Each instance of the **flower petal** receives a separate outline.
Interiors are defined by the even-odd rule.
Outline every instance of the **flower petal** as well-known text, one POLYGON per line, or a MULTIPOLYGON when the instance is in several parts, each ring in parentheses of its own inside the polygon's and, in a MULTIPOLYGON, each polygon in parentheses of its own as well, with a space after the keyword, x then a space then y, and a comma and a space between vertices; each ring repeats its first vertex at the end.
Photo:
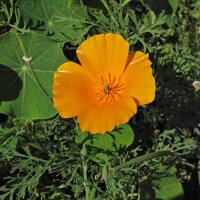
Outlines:
POLYGON ((91 84, 93 84, 91 79, 89 75, 85 69, 79 65, 75 63, 71 62, 66 62, 60 66, 54 76, 53 91, 54 106, 58 111, 60 115, 64 118, 68 118, 76 116, 86 108, 84 107, 88 107, 90 103, 90 88, 91 84))
POLYGON ((112 104, 108 105, 97 106, 97 105, 92 106, 89 110, 87 110, 79 115, 78 117, 78 121, 80 125, 81 130, 84 131, 88 131, 93 134, 99 133, 103 133, 108 132, 113 130, 115 126, 126 123, 137 111, 137 109, 135 101, 130 97, 125 97, 120 100, 112 104))
POLYGON ((89 69, 93 74, 102 76, 104 77, 108 75, 108 73, 112 74, 114 76, 121 76, 124 70, 126 63, 128 55, 129 45, 127 41, 123 39, 123 37, 117 34, 107 33, 109 34, 102 34, 96 35, 91 37, 85 41, 79 46, 77 50, 77 54, 78 58, 82 65, 83 66, 89 69))
POLYGON ((127 66, 123 76, 123 81, 125 82, 126 86, 126 91, 125 93, 129 96, 133 97, 138 101, 139 105, 143 105, 149 103, 153 101, 155 97, 155 91, 156 87, 155 84, 155 80, 152 74, 151 62, 148 58, 148 54, 145 55, 143 52, 137 51, 129 56, 127 63, 127 66))

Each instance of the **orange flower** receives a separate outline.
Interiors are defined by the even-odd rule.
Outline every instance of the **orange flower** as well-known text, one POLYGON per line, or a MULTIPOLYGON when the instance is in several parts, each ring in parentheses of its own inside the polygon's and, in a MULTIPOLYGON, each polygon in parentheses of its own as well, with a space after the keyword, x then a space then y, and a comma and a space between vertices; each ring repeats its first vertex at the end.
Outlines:
POLYGON ((155 81, 152 75, 151 62, 148 58, 148 54, 137 51, 128 56, 129 46, 128 42, 123 39, 121 35, 109 33, 107 34, 101 34, 91 37, 82 43, 78 48, 76 52, 81 65, 71 62, 67 62, 61 65, 55 74, 53 87, 54 101, 54 105, 55 107, 63 118, 69 118, 77 116, 82 131, 88 131, 93 134, 98 133, 104 133, 113 130, 115 126, 125 123, 137 112, 137 105, 144 105, 153 101, 155 97, 155 81))

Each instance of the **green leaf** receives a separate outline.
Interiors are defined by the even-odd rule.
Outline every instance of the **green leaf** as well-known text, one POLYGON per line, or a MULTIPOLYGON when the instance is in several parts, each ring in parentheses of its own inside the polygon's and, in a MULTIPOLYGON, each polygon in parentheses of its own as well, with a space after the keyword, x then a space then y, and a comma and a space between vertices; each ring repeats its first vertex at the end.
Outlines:
POLYGON ((172 15, 172 9, 168 1, 169 0, 160 1, 162 0, 143 0, 146 5, 152 9, 150 10, 152 10, 156 13, 154 14, 159 14, 163 11, 165 11, 165 13, 170 15, 171 13, 172 15))
POLYGON ((169 3, 173 11, 173 13, 174 15, 178 7, 178 0, 168 0, 169 3))
POLYGON ((174 16, 178 7, 178 0, 168 0, 169 3, 172 9, 172 14, 167 16, 166 21, 166 22, 169 27, 173 27, 172 26, 174 23, 174 16))
POLYGON ((167 15, 170 15, 175 14, 176 11, 178 7, 178 0, 167 0, 163 1, 157 0, 143 0, 145 4, 151 8, 155 13, 155 14, 159 14, 164 10, 167 15))
POLYGON ((97 162, 102 161, 106 162, 112 158, 111 153, 111 152, 115 152, 124 149, 122 148, 126 148, 132 144, 134 140, 134 133, 132 129, 128 124, 124 124, 117 127, 114 131, 103 134, 99 134, 91 135, 89 133, 85 132, 80 132, 76 137, 75 142, 79 144, 84 144, 84 146, 82 150, 84 150, 85 144, 88 148, 90 153, 90 157, 93 161, 97 162))
POLYGON ((169 14, 166 18, 166 24, 169 26, 167 27, 172 27, 174 23, 174 18, 170 15, 169 14))
POLYGON ((172 26, 174 22, 173 18, 178 7, 178 0, 167 0, 163 1, 157 0, 143 0, 146 5, 152 10, 154 11, 154 13, 158 15, 159 14, 163 11, 167 14, 166 23, 170 28, 172 26))
POLYGON ((76 141, 78 143, 83 143, 83 142, 88 146, 104 150, 105 151, 117 151, 123 148, 126 148, 132 144, 134 139, 134 133, 132 129, 128 124, 124 124, 117 127, 116 130, 113 131, 108 133, 102 134, 89 135, 89 133, 81 133, 77 136, 76 141))
POLYGON ((178 180, 177 181, 176 172, 177 171, 175 167, 171 167, 169 168, 165 166, 160 166, 160 167, 153 175, 153 176, 148 179, 145 180, 140 183, 140 200, 160 199, 165 200, 183 200, 183 194, 184 194, 182 186, 178 180))
MULTIPOLYGON (((29 119, 44 119, 49 118, 55 115, 56 111, 53 106, 53 104, 38 84, 30 67, 23 59, 23 53, 18 40, 14 32, 10 32, 0 36, 0 47, 1 51, 0 60, 0 71, 1 75, 0 82, 0 112, 8 115, 12 115, 17 117, 29 119)), ((61 49, 60 50, 59 44, 47 39, 46 37, 41 37, 34 33, 30 33, 28 34, 20 36, 28 51, 28 55, 32 57, 32 60, 30 62, 40 83, 48 94, 52 97, 52 83, 54 71, 58 68, 59 65, 66 61, 61 49)))
POLYGON ((78 3, 78 1, 60 0, 57 1, 53 0, 36 0, 32 1, 26 0, 21 0, 19 3, 20 11, 24 18, 31 21, 31 28, 39 30, 45 30, 44 34, 53 35, 56 40, 63 41, 68 41, 75 40, 85 34, 83 28, 83 23, 85 20, 87 14, 85 8, 78 3))

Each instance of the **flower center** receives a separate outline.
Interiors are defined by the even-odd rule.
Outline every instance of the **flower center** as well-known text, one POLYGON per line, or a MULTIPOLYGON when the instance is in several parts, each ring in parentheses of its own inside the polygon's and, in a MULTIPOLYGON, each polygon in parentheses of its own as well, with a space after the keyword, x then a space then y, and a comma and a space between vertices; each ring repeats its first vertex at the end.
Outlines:
POLYGON ((111 90, 111 88, 107 85, 105 85, 104 90, 105 93, 108 94, 109 94, 109 93, 111 90))
POLYGON ((111 77, 110 72, 107 77, 100 77, 98 83, 97 82, 97 87, 94 88, 94 96, 96 103, 101 104, 109 103, 113 103, 120 99, 122 96, 123 91, 124 89, 124 85, 121 81, 120 78, 115 77, 117 76, 112 76, 111 77))

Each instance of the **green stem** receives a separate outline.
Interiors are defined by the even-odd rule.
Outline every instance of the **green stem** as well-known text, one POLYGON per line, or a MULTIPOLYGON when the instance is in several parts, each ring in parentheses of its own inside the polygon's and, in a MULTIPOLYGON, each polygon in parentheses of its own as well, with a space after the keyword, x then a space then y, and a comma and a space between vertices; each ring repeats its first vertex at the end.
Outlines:
POLYGON ((93 200, 95 196, 96 192, 96 187, 93 187, 91 193, 89 200, 93 200))
MULTIPOLYGON (((100 182, 102 176, 100 175, 96 181, 95 186, 94 185, 91 191, 89 200, 93 200, 95 198, 97 189, 98 187, 99 182, 100 182)), ((101 174, 102 174, 102 173, 101 172, 101 174)))
POLYGON ((83 161, 83 172, 84 180, 83 184, 85 189, 86 200, 89 200, 90 188, 89 189, 88 185, 87 181, 88 183, 87 176, 87 163, 83 161))
POLYGON ((169 155, 174 156, 174 153, 169 151, 160 151, 156 152, 150 153, 149 154, 138 157, 124 163, 117 166, 112 169, 113 172, 114 170, 114 172, 118 170, 122 169, 131 165, 133 165, 137 164, 141 162, 147 161, 152 159, 164 156, 168 156, 169 155))
MULTIPOLYGON (((38 85, 48 98, 52 104, 52 101, 53 103, 52 99, 42 85, 39 80, 30 62, 27 62, 29 67, 30 67, 32 73, 38 85)), ((16 30, 14 30, 17 38, 18 40, 23 53, 26 58, 29 58, 28 52, 24 44, 24 43, 21 38, 19 34, 16 30)))
POLYGON ((73 119, 75 123, 75 129, 77 134, 79 135, 80 131, 78 123, 75 117, 73 117, 73 119))
POLYGON ((132 1, 130 0, 125 0, 127 1, 123 2, 122 6, 124 7, 130 2, 132 1))
POLYGON ((13 151, 13 154, 18 157, 25 158, 38 162, 48 163, 50 161, 42 159, 35 157, 31 155, 25 155, 20 153, 16 151, 13 151))
POLYGON ((16 30, 14 30, 17 38, 20 44, 20 46, 25 57, 28 58, 29 56, 25 46, 19 34, 16 30))
POLYGON ((16 127, 13 127, 9 129, 0 134, 2 138, 2 136, 7 136, 17 130, 16 127))
MULTIPOLYGON (((87 172, 88 168, 87 163, 84 159, 83 157, 83 164, 82 162, 83 166, 83 177, 84 179, 83 183, 85 190, 86 200, 90 200, 89 196, 90 192, 90 189, 88 185, 87 172)), ((82 152, 81 152, 83 156, 86 156, 87 152, 86 146, 84 144, 83 147, 82 152)))

